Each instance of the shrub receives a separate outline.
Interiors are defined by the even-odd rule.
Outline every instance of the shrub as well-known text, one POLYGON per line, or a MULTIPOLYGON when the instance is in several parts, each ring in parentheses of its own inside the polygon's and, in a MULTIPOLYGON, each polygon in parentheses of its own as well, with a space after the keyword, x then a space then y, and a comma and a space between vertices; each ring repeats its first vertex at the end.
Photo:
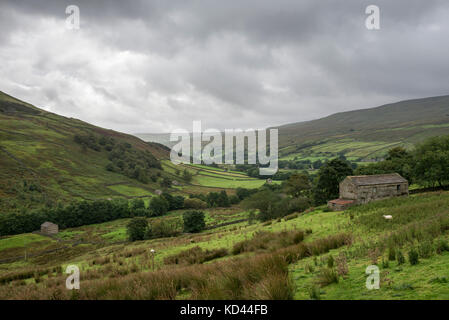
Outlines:
POLYGON ((320 287, 316 285, 313 285, 308 288, 308 291, 310 299, 315 300, 321 300, 320 291, 320 287))
POLYGON ((323 268, 318 275, 316 280, 317 284, 323 287, 333 283, 337 283, 339 282, 339 278, 337 273, 336 272, 333 268, 323 268))
POLYGON ((327 259, 327 264, 329 268, 333 268, 334 266, 334 259, 332 255, 329 255, 327 259))
POLYGON ((184 199, 184 207, 187 209, 206 209, 207 207, 207 203, 199 199, 194 198, 184 199))
POLYGON ((382 258, 382 267, 386 269, 387 268, 389 268, 389 260, 387 259, 382 258))
POLYGON ((149 209, 151 213, 151 216, 161 216, 167 213, 169 207, 169 203, 162 197, 158 196, 152 198, 149 204, 149 209))
POLYGON ((396 252, 396 256, 397 264, 400 265, 401 265, 405 263, 405 258, 401 250, 397 250, 396 252))
POLYGON ((392 246, 390 246, 388 250, 388 260, 390 261, 392 261, 396 260, 396 251, 394 247, 392 246))
POLYGON ((448 240, 442 239, 440 239, 439 243, 438 241, 437 249, 437 253, 441 254, 441 253, 445 251, 449 251, 449 245, 447 241, 448 240))
POLYGON ((183 213, 184 232, 191 233, 196 233, 201 231, 205 229, 205 216, 204 212, 200 211, 187 211, 183 213))
POLYGON ((229 197, 229 202, 231 205, 238 204, 240 202, 240 198, 236 195, 233 195, 229 197))
POLYGON ((409 261, 411 265, 415 265, 419 263, 419 255, 417 251, 413 248, 409 251, 408 255, 409 257, 409 261))
POLYGON ((426 240, 420 244, 418 248, 419 256, 419 257, 424 258, 428 258, 432 256, 434 251, 433 245, 432 241, 428 240, 426 240))
POLYGON ((255 223, 257 218, 255 212, 252 210, 251 210, 248 216, 248 225, 249 223, 251 225, 255 223))
POLYGON ((171 237, 179 235, 181 233, 182 229, 181 221, 178 219, 162 219, 160 220, 152 221, 147 231, 145 238, 148 239, 154 238, 171 237))
POLYGON ((127 228, 127 233, 130 241, 135 241, 144 239, 147 232, 148 224, 147 220, 145 218, 137 217, 138 218, 134 218, 128 223, 127 228))

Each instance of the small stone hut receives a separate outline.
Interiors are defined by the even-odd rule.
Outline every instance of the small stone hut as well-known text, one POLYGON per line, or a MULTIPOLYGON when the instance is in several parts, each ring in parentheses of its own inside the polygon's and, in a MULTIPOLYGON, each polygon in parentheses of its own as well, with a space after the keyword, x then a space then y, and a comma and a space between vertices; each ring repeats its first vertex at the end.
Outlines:
POLYGON ((344 210, 352 205, 359 204, 364 204, 373 201, 398 196, 409 195, 408 186, 408 181, 397 173, 392 174, 367 175, 359 176, 348 176, 339 184, 339 199, 331 200, 327 203, 329 208, 335 210, 344 210))
POLYGON ((41 232, 42 234, 46 234, 50 235, 53 234, 57 234, 58 232, 58 225, 55 224, 50 222, 44 222, 41 226, 41 232))

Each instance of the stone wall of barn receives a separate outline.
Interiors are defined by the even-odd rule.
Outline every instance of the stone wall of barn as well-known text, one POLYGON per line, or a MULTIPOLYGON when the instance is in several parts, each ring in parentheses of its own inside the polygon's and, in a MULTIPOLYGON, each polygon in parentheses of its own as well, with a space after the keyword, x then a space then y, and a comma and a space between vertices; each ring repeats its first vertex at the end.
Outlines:
POLYGON ((41 226, 41 233, 48 234, 57 234, 58 232, 58 225, 51 225, 49 226, 41 226))
POLYGON ((404 195, 408 195, 408 183, 397 183, 393 184, 380 185, 358 186, 356 189, 356 199, 355 199, 358 204, 362 204, 367 203, 371 201, 377 200, 404 195))
POLYGON ((357 198, 357 191, 355 185, 352 184, 349 180, 350 179, 346 179, 342 181, 339 186, 339 191, 340 197, 341 199, 345 199, 356 200, 357 198))

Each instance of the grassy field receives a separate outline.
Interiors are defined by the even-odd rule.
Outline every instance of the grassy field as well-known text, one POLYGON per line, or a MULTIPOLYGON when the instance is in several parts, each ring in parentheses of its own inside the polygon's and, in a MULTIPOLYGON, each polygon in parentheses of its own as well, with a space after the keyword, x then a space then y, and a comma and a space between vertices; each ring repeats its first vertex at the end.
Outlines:
MULTIPOLYGON (((254 223, 242 222, 220 227, 223 222, 238 221, 250 214, 238 207, 206 209, 206 223, 211 228, 198 234, 182 234, 176 237, 126 243, 126 219, 62 231, 58 236, 66 245, 77 242, 82 244, 67 249, 57 256, 50 254, 0 265, 0 298, 32 297, 49 298, 64 282, 64 276, 54 271, 69 264, 77 264, 83 274, 79 298, 127 298, 131 286, 135 292, 130 298, 162 298, 168 289, 162 285, 151 294, 140 287, 157 279, 165 284, 184 280, 184 285, 170 290, 169 298, 217 298, 216 289, 230 284, 222 281, 227 277, 235 277, 253 291, 235 289, 235 298, 249 298, 256 294, 259 298, 318 299, 443 299, 449 297, 448 278, 449 251, 441 250, 440 242, 449 239, 449 192, 437 192, 381 201, 353 208, 345 212, 326 212, 320 208, 267 223, 254 223), (366 289, 366 267, 373 264, 380 268, 380 290, 366 289), (265 269, 265 277, 250 281, 242 264, 252 263, 255 270, 271 261, 278 261, 265 269), (391 247, 404 253, 405 262, 399 265, 396 259, 387 261, 391 247), (413 247, 419 252, 419 263, 410 265, 408 253, 413 247), (151 271, 150 248, 156 249, 155 263, 156 271, 151 271), (329 276, 327 269, 337 272, 346 268, 348 272, 337 274, 337 280, 329 276), (201 280, 210 279, 211 283, 200 290, 196 285, 201 280), (28 274, 29 270, 46 270, 42 275, 28 274), (327 267, 330 255, 335 262, 331 270, 327 267), (189 259, 185 263, 172 265, 176 259, 189 259), (384 220, 383 214, 392 214, 393 220, 384 220), (337 243, 343 233, 346 241, 337 243), (233 271, 238 265, 242 272, 233 271), (277 290, 280 285, 287 290, 277 290), (344 256, 344 264, 339 259, 344 256)), ((1 256, 8 250, 21 250, 34 246, 44 248, 50 239, 34 235, 19 235, 0 239, 1 256)), ((149 218, 150 223, 155 219, 180 219, 183 211, 175 211, 162 218, 149 218)), ((62 298, 70 298, 70 292, 58 290, 62 298)))
MULTIPOLYGON (((252 178, 240 172, 234 171, 228 171, 224 169, 195 164, 186 164, 174 165, 168 160, 161 161, 164 170, 176 175, 177 171, 180 177, 185 169, 192 175, 192 179, 184 189, 189 189, 191 185, 203 187, 207 187, 227 189, 234 189, 239 187, 246 188, 258 188, 264 184, 267 180, 252 178)), ((275 183, 279 183, 276 180, 275 183)))

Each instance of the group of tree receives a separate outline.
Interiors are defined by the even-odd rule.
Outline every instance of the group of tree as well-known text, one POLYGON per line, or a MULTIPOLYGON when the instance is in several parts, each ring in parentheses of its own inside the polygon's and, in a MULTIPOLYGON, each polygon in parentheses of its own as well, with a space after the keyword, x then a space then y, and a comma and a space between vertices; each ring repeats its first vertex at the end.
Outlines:
POLYGON ((162 196, 156 196, 151 199, 147 208, 143 200, 139 199, 129 200, 121 199, 86 201, 81 201, 73 202, 65 206, 59 204, 53 207, 49 207, 21 212, 13 212, 0 215, 0 236, 32 232, 40 229, 40 225, 47 220, 57 224, 61 229, 105 222, 123 218, 138 217, 155 217, 164 215, 169 210, 183 208, 183 197, 164 194, 162 196))
MULTIPOLYGON (((233 196, 229 197, 226 192, 226 191, 223 190, 219 192, 210 192, 206 194, 194 194, 190 195, 190 198, 194 199, 198 199, 205 203, 208 208, 223 207, 229 207, 233 204, 240 202, 240 201, 237 196, 233 196)), ((197 201, 193 203, 197 203, 200 204, 197 201)))
POLYGON ((132 179, 135 179, 144 184, 148 183, 150 179, 154 180, 154 175, 149 176, 150 169, 161 169, 161 163, 147 150, 140 150, 134 147, 129 142, 117 142, 114 138, 105 136, 98 136, 91 133, 84 135, 76 134, 74 137, 74 141, 82 146, 84 150, 88 148, 98 152, 104 149, 108 154, 108 158, 110 162, 106 165, 106 170, 122 174, 132 179))
POLYGON ((130 178, 135 179, 144 184, 148 183, 152 177, 148 175, 151 169, 161 169, 160 162, 147 150, 142 151, 135 148, 128 143, 120 143, 115 145, 109 153, 108 158, 110 161, 106 168, 109 171, 120 173, 125 175, 130 178))
POLYGON ((40 229, 40 226, 43 222, 48 221, 58 224, 61 229, 65 228, 78 227, 84 225, 100 223, 129 217, 133 214, 130 206, 127 200, 121 199, 116 199, 112 200, 103 200, 74 202, 65 206, 59 205, 49 208, 44 208, 22 212, 7 213, 0 215, 0 236, 8 235, 31 232, 40 229))
POLYGON ((359 167, 355 172, 357 174, 367 174, 398 173, 408 180, 410 184, 415 183, 427 187, 446 186, 449 182, 449 135, 429 138, 423 142, 415 146, 414 150, 408 151, 401 147, 396 147, 390 150, 385 160, 364 166, 359 167))
POLYGON ((127 234, 130 241, 136 241, 150 239, 154 238, 174 236, 179 234, 180 230, 187 233, 198 233, 205 229, 206 226, 205 221, 205 214, 201 211, 185 211, 182 216, 182 226, 179 225, 175 219, 170 220, 166 219, 158 221, 153 221, 149 222, 147 218, 143 217, 134 217, 127 225, 127 234))

